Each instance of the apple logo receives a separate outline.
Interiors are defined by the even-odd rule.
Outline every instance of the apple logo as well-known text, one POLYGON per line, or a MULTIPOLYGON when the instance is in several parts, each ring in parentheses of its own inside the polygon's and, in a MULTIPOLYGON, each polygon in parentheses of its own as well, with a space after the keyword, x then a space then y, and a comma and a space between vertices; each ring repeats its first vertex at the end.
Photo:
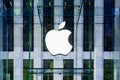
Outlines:
POLYGON ((58 30, 52 30, 48 31, 48 32, 45 37, 45 40, 46 46, 48 50, 52 55, 56 55, 60 54, 65 55, 69 54, 70 50, 71 52, 72 46, 69 42, 69 37, 71 33, 72 32, 66 29, 61 29, 64 28, 66 22, 65 21, 63 22, 59 25, 58 30))

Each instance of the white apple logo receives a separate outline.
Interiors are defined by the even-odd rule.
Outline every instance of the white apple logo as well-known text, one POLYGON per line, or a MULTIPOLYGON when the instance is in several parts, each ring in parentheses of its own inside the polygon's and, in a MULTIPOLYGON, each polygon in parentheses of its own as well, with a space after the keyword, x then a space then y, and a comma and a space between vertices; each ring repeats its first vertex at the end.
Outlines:
POLYGON ((52 30, 48 31, 48 32, 45 37, 45 40, 46 46, 49 51, 52 55, 56 55, 60 54, 65 55, 69 54, 70 50, 71 52, 72 46, 69 42, 69 40, 68 40, 71 33, 70 31, 65 29, 63 31, 62 28, 64 28, 65 24, 65 20, 64 22, 62 22, 59 26, 58 30, 52 30))

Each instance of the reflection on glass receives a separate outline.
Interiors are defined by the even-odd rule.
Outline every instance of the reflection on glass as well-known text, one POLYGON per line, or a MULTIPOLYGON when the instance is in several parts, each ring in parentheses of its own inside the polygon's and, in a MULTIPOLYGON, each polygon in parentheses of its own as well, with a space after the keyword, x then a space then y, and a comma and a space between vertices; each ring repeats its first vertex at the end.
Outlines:
POLYGON ((104 0, 104 51, 113 51, 114 49, 114 2, 115 4, 114 0, 104 0))
POLYGON ((29 50, 33 51, 34 46, 33 45, 33 30, 34 32, 33 28, 34 30, 33 25, 33 10, 34 12, 33 7, 34 7, 33 4, 33 0, 31 0, 31 3, 30 0, 23 0, 23 51, 29 51, 29 50))
POLYGON ((23 61, 23 80, 33 80, 33 74, 31 74, 28 72, 28 68, 34 68, 33 67, 33 60, 25 59, 23 61), (31 67, 30 66, 31 64, 31 67))
POLYGON ((43 80, 53 80, 53 73, 50 73, 50 69, 53 68, 54 64, 52 59, 44 59, 43 62, 43 67, 45 71, 44 72, 43 76, 43 80))
POLYGON ((4 59, 3 62, 3 80, 13 80, 13 59, 6 59, 8 60, 4 59))
POLYGON ((12 29, 14 28, 13 25, 13 19, 14 21, 13 16, 14 16, 13 12, 14 14, 13 9, 13 0, 3 0, 3 7, 4 11, 3 20, 3 51, 13 51, 14 47, 13 49, 14 45, 14 41, 13 38, 14 40, 13 35, 14 31, 13 33, 14 30, 12 29))
MULTIPOLYGON (((94 72, 93 72, 89 74, 84 74, 83 73, 82 80, 93 80, 93 76, 94 72), (91 77, 90 78, 90 76, 91 76, 91 77)), ((83 68, 85 69, 89 69, 90 64, 90 60, 87 60, 87 59, 83 61, 83 68)), ((92 63, 91 66, 93 70, 94 63, 92 59, 91 62, 92 63)))
POLYGON ((84 27, 84 37, 82 38, 84 38, 83 42, 84 40, 83 46, 84 44, 83 49, 84 51, 88 51, 92 50, 93 52, 94 46, 94 0, 84 0, 84 4, 83 8, 84 12, 83 11, 84 16, 83 14, 84 18, 84 25, 83 23, 84 27))
POLYGON ((104 80, 114 80, 114 61, 112 60, 107 59, 109 60, 104 60, 104 80))
POLYGON ((72 59, 64 59, 63 62, 64 71, 63 72, 63 80, 73 80, 73 64, 74 66, 73 61, 72 59), (67 70, 68 69, 70 70, 67 70))

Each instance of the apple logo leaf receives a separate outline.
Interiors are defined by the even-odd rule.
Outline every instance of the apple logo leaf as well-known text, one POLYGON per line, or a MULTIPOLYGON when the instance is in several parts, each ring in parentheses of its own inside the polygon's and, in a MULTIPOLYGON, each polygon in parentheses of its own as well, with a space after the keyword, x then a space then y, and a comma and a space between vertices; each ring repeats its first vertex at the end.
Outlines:
POLYGON ((60 29, 64 28, 64 27, 66 23, 65 21, 63 22, 59 25, 58 29, 60 29))

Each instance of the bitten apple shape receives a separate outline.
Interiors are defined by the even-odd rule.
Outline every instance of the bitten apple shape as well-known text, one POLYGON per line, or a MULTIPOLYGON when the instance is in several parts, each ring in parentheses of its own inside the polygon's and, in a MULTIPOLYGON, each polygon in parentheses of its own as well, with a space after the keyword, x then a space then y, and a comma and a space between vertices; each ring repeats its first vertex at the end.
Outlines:
POLYGON ((59 26, 58 30, 51 30, 47 33, 45 37, 45 41, 47 48, 52 55, 56 55, 60 54, 65 55, 69 54, 70 50, 71 52, 72 46, 69 42, 69 40, 68 40, 71 33, 69 30, 63 29, 61 28, 64 28, 65 24, 65 22, 62 22, 59 26))

